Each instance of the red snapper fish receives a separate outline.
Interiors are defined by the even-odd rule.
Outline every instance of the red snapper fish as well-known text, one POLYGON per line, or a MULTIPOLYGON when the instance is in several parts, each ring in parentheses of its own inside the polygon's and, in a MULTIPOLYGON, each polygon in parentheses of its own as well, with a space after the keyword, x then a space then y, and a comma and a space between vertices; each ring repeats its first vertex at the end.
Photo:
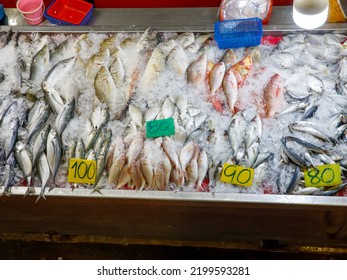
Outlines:
POLYGON ((279 75, 275 73, 270 79, 264 90, 265 112, 265 117, 267 118, 274 117, 275 114, 280 111, 284 103, 284 82, 283 78, 279 75))

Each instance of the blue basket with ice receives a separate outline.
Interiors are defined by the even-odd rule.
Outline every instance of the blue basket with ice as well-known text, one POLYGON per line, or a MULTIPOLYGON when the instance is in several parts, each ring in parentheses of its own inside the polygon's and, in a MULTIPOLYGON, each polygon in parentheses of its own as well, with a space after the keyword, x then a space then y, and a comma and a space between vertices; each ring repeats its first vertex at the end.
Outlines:
POLYGON ((219 48, 221 49, 232 48, 255 46, 260 45, 263 32, 262 27, 262 20, 259 18, 248 18, 244 19, 228 20, 215 22, 214 27, 214 36, 219 48))

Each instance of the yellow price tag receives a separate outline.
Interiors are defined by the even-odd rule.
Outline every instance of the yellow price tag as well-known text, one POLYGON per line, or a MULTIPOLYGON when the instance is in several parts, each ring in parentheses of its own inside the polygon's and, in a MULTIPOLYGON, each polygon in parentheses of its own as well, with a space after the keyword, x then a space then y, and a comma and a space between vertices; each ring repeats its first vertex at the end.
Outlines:
POLYGON ((73 183, 95 184, 96 176, 96 162, 95 160, 91 160, 79 159, 72 158, 69 163, 68 176, 68 182, 73 183))
POLYGON ((324 165, 318 166, 315 168, 310 168, 304 171, 305 186, 308 187, 322 187, 333 186, 342 184, 341 173, 341 169, 339 164, 327 164, 329 165, 324 165))
POLYGON ((220 180, 223 182, 241 186, 252 186, 254 174, 254 169, 225 163, 222 170, 220 180))

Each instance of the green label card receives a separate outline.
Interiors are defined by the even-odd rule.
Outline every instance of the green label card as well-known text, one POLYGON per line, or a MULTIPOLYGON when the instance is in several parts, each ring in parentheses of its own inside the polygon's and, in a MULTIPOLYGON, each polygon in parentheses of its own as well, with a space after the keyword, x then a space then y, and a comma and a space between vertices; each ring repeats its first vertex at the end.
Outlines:
POLYGON ((167 136, 174 135, 175 133, 174 119, 172 118, 166 118, 168 119, 163 119, 151 121, 147 121, 146 124, 146 138, 153 138, 163 136, 167 136))

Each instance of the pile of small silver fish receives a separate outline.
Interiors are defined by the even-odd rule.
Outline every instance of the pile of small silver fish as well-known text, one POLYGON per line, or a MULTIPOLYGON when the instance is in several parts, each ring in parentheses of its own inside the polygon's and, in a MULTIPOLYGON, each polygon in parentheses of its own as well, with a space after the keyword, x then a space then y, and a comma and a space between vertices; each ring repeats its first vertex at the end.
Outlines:
POLYGON ((278 37, 267 37, 259 47, 219 50, 213 39, 213 34, 175 33, 161 33, 149 27, 144 33, 120 33, 104 34, 86 33, 81 35, 55 34, 48 35, 0 32, 0 56, 8 55, 0 63, 0 183, 3 187, 3 194, 10 195, 12 186, 27 186, 26 194, 35 194, 35 187, 41 188, 37 201, 45 196, 46 188, 88 188, 102 194, 102 188, 148 190, 333 195, 343 190, 346 184, 325 188, 306 188, 302 179, 304 169, 327 163, 339 163, 344 177, 347 166, 346 150, 347 132, 347 50, 344 44, 347 36, 338 34, 318 34, 300 33, 278 37), (94 185, 67 183, 68 164, 71 158, 96 160, 96 181, 94 185), (224 183, 219 180, 224 162, 255 169, 253 187, 242 187, 224 183), (174 118, 175 135, 146 139, 146 121, 174 118))

